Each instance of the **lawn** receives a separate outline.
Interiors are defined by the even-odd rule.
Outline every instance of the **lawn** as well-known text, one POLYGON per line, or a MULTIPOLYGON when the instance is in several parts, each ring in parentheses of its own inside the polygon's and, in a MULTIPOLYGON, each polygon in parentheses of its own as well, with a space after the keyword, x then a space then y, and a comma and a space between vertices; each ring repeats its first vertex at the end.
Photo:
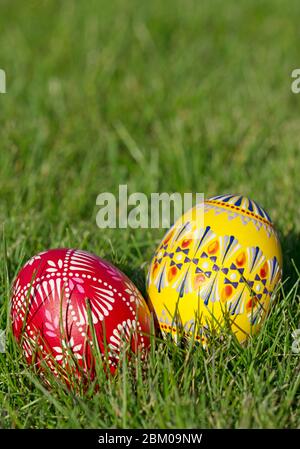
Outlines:
POLYGON ((292 332, 300 326, 299 290, 300 250, 300 96, 291 92, 291 71, 300 66, 298 43, 299 39, 298 2, 270 1, 172 0, 158 1, 40 1, 2 0, 0 8, 0 68, 6 70, 7 94, 0 94, 0 223, 1 227, 0 286, 0 328, 7 328, 7 354, 0 354, 0 427, 4 428, 177 427, 233 428, 300 427, 300 357, 292 352, 292 332), (75 395, 55 384, 49 391, 23 362, 13 341, 7 319, 11 284, 20 267, 32 255, 51 247, 74 247, 88 250, 111 261, 124 271, 144 293, 147 268, 157 244, 165 233, 165 229, 99 229, 96 224, 96 196, 102 192, 118 192, 119 184, 128 184, 129 192, 204 192, 206 196, 237 192, 255 199, 269 212, 279 231, 284 255, 284 279, 278 300, 259 335, 243 348, 230 339, 222 345, 213 345, 206 351, 199 347, 186 350, 169 342, 156 341, 142 374, 140 364, 133 372, 124 367, 115 378, 102 379, 103 386, 97 393, 75 395))

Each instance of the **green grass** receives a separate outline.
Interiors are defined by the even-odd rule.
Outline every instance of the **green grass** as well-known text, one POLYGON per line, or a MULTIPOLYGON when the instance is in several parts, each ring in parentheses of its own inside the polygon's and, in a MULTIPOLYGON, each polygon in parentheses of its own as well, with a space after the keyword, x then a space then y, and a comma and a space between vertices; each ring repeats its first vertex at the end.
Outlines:
POLYGON ((268 210, 280 233, 284 255, 284 285, 278 301, 261 333, 244 349, 231 340, 221 345, 213 344, 207 353, 200 348, 184 350, 168 342, 155 342, 142 376, 140 363, 134 371, 124 367, 116 378, 101 379, 103 386, 97 394, 75 396, 54 383, 51 391, 46 390, 34 373, 23 364, 9 330, 7 353, 0 356, 0 427, 167 427, 300 427, 300 392, 299 356, 292 353, 292 331, 300 326, 299 296, 300 242, 300 145, 300 97, 291 93, 291 71, 300 66, 298 46, 299 38, 298 2, 270 1, 146 1, 18 1, 2 0, 0 8, 0 67, 7 72, 7 94, 0 96, 0 222, 2 231, 0 265, 0 327, 6 328, 11 283, 19 268, 29 257, 46 248, 61 246, 80 247, 112 261, 130 276, 144 294, 146 265, 165 230, 99 230, 96 225, 96 196, 103 191, 117 192, 119 184, 128 184, 130 192, 203 192, 207 195, 240 192, 257 200, 268 210))

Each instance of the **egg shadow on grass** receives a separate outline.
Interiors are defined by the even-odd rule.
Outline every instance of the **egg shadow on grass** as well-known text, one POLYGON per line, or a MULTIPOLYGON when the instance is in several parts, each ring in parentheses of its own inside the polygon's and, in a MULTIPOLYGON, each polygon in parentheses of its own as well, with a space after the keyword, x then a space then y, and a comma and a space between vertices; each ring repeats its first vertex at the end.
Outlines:
POLYGON ((280 233, 280 240, 282 249, 283 261, 283 276, 282 280, 284 283, 284 290, 288 293, 299 277, 295 268, 295 266, 300 273, 300 233, 291 232, 283 236, 283 233, 280 233))
POLYGON ((113 261, 110 254, 104 254, 103 258, 111 263, 126 275, 135 285, 141 293, 145 299, 146 291, 146 271, 147 267, 144 269, 137 267, 131 266, 127 263, 117 263, 113 261))
MULTIPOLYGON (((148 267, 147 265, 143 270, 141 267, 130 266, 126 263, 115 263, 114 261, 114 265, 126 275, 134 284, 138 289, 142 295, 146 302, 149 308, 152 317, 156 335, 158 337, 162 337, 159 324, 158 319, 151 302, 148 296, 146 286, 146 279, 148 267)), ((107 254, 103 257, 110 262, 110 257, 107 254)))

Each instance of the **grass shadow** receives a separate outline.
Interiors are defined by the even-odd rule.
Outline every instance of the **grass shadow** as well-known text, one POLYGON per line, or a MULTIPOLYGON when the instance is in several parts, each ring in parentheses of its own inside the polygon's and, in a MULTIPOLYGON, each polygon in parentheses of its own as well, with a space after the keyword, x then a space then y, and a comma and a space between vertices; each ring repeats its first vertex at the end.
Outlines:
POLYGON ((283 280, 285 283, 285 290, 289 291, 295 283, 298 278, 298 275, 295 269, 295 265, 299 271, 300 269, 300 233, 292 232, 285 235, 282 233, 280 233, 280 239, 282 248, 283 258, 283 280))

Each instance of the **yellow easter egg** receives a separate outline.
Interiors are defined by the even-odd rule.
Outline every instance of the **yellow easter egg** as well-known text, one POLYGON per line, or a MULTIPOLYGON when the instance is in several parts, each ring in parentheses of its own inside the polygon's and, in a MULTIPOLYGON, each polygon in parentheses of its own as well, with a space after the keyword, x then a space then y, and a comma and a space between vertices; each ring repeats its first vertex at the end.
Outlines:
POLYGON ((276 288, 282 276, 282 257, 280 243, 272 222, 267 212, 254 201, 239 195, 222 195, 205 200, 203 205, 204 213, 204 221, 195 214, 197 206, 185 213, 166 234, 156 251, 151 262, 147 279, 147 290, 150 305, 155 314, 163 335, 171 333, 175 339, 179 330, 187 336, 191 336, 205 345, 209 334, 213 331, 219 333, 227 322, 241 344, 259 330, 270 308, 276 288))

